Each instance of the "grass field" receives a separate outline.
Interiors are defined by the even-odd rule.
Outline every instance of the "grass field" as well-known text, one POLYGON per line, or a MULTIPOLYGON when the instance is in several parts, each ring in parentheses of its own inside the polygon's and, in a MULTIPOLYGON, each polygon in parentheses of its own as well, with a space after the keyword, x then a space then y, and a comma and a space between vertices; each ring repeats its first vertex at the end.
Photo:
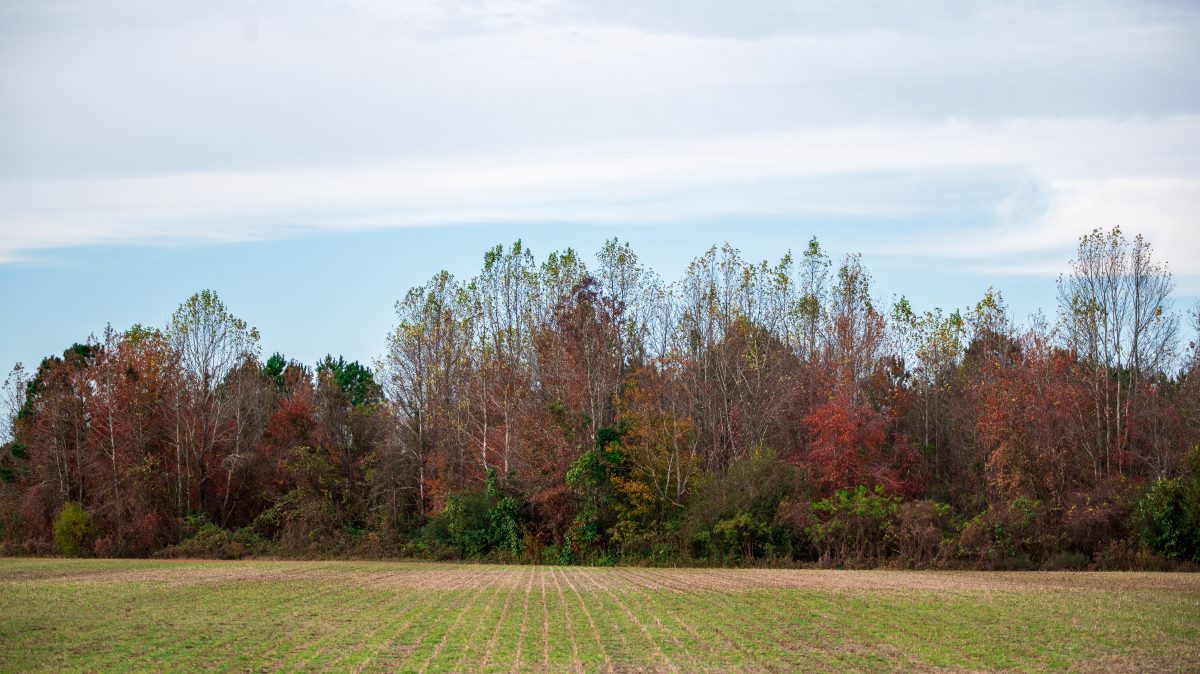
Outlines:
POLYGON ((241 562, 0 559, 0 671, 122 670, 611 671, 706 671, 987 670, 1200 671, 1200 576, 1176 574, 622 569, 345 562, 241 562))

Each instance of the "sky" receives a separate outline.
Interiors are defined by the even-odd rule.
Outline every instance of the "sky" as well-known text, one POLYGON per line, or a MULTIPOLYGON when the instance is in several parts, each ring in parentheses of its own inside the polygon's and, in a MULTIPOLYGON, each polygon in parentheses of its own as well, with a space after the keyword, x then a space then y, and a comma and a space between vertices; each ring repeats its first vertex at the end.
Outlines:
POLYGON ((489 245, 523 239, 539 256, 569 246, 591 255, 606 238, 621 237, 667 280, 714 243, 729 241, 751 259, 776 258, 817 236, 831 253, 861 252, 880 295, 904 294, 919 308, 966 306, 992 285, 1003 291, 1018 318, 1054 309, 1056 277, 1065 270, 1079 236, 1097 227, 1143 233, 1174 272, 1181 309, 1200 297, 1200 2, 1166 2, 894 2, 661 0, 291 1, 0 0, 0 365, 29 365, 111 325, 161 325, 192 292, 208 287, 263 333, 263 347, 311 363, 328 352, 367 362, 382 354, 395 300, 442 268, 469 278, 489 245))

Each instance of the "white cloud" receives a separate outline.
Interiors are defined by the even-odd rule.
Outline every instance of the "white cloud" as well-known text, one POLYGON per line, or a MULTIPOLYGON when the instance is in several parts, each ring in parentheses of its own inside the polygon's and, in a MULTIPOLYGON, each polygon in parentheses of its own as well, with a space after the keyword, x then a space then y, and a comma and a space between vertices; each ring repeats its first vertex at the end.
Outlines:
POLYGON ((369 0, 237 3, 45 2, 0 7, 0 262, 38 248, 153 239, 230 239, 287 236, 303 229, 363 228, 487 221, 656 222, 725 214, 846 214, 885 217, 953 214, 955 180, 1001 178, 1009 191, 962 213, 962 230, 926 239, 864 242, 864 248, 965 258, 1021 254, 1066 245, 1090 227, 1120 224, 1145 232, 1180 266, 1200 272, 1194 213, 1200 212, 1200 81, 1197 8, 1173 3, 939 3, 902 11, 887 3, 782 2, 600 3, 535 0, 394 3, 369 0))
POLYGON ((726 214, 782 215, 808 213, 894 217, 918 215, 938 207, 937 193, 905 194, 906 180, 929 175, 933 184, 958 176, 1001 171, 1021 176, 1016 194, 999 201, 995 219, 980 223, 998 228, 947 242, 918 241, 891 252, 965 257, 1034 251, 1067 244, 1092 226, 1124 225, 1148 233, 1192 271, 1200 252, 1200 230, 1191 223, 1200 202, 1200 176, 1175 160, 1175 153, 1200 154, 1200 115, 1156 121, 1024 120, 1011 122, 849 127, 775 134, 568 148, 535 154, 313 169, 180 173, 148 176, 7 182, 0 186, 0 227, 7 233, 0 254, 10 258, 24 250, 67 243, 75 245, 153 237, 227 239, 287 235, 298 229, 349 229, 488 221, 656 222, 726 214), (1122 161, 1129 148, 1144 148, 1137 160, 1122 161), (1035 208, 1023 208, 1031 191, 1035 208))

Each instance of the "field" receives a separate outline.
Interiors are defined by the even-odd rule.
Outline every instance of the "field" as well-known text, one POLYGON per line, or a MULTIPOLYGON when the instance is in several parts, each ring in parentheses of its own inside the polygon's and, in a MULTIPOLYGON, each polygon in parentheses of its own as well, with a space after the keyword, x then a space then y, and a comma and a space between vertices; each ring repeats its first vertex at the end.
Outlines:
POLYGON ((73 561, 0 559, 0 671, 217 670, 455 671, 713 671, 982 670, 1197 671, 1200 666, 1200 576, 1178 574, 736 570, 678 570, 344 562, 73 561))

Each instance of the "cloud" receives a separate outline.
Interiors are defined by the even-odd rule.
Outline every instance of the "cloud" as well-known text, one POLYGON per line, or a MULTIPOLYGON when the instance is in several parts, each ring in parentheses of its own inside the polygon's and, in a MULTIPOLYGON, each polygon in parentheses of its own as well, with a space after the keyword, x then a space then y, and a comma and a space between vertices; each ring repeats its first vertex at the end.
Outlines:
POLYGON ((996 200, 992 216, 961 223, 986 229, 947 241, 887 242, 892 253, 966 257, 1035 251, 1067 244, 1090 227, 1120 224, 1143 231, 1172 250, 1191 271, 1200 250, 1200 228, 1191 226, 1200 201, 1200 178, 1175 156, 1200 153, 1200 116, 1183 116, 1157 121, 1052 120, 888 126, 878 125, 689 140, 581 146, 530 154, 315 169, 175 173, 147 176, 6 182, 0 186, 0 226, 6 233, 0 256, 12 259, 24 249, 149 239, 233 239, 284 236, 308 229, 332 230, 477 222, 672 222, 718 214, 764 215, 819 214, 909 218, 936 210, 955 194, 937 192, 965 176, 1011 184, 1013 192, 996 200), (1137 159, 1126 159, 1131 148, 1141 148, 1137 159))
POLYGON ((884 251, 965 258, 1063 247, 1092 226, 1124 225, 1147 232, 1185 266, 1200 265, 1192 217, 1199 210, 1200 126, 1199 9, 1182 3, 1018 3, 939 2, 901 11, 888 3, 761 0, 747 3, 583 2, 528 0, 399 3, 365 0, 237 3, 48 0, 0 6, 0 262, 43 248, 120 242, 284 237, 303 231, 483 222, 669 222, 725 214, 821 214, 889 218, 934 215, 943 226, 934 235, 865 242, 884 251))

